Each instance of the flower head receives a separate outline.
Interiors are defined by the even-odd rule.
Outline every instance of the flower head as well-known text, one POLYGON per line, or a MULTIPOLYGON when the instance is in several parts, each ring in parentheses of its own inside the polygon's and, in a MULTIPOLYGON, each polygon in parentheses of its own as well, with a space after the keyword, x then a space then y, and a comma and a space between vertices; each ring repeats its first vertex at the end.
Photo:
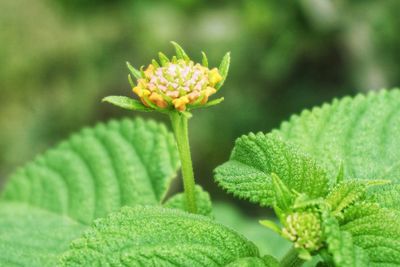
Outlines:
POLYGON ((304 249, 308 251, 314 251, 322 247, 322 238, 321 221, 318 215, 307 211, 301 212, 295 212, 287 216, 284 224, 285 226, 282 231, 283 236, 292 241, 295 247, 304 249))
POLYGON ((209 68, 206 55, 203 52, 203 57, 202 64, 193 62, 178 44, 172 42, 176 51, 176 55, 169 59, 163 53, 159 53, 160 63, 155 60, 145 68, 142 67, 140 71, 135 69, 128 62, 128 67, 133 75, 138 81, 133 81, 129 74, 129 80, 131 84, 133 92, 137 95, 145 107, 155 110, 162 111, 175 110, 184 111, 220 103, 224 99, 222 98, 209 102, 209 97, 218 91, 226 78, 228 72, 230 57, 228 52, 223 59, 219 68, 209 68))

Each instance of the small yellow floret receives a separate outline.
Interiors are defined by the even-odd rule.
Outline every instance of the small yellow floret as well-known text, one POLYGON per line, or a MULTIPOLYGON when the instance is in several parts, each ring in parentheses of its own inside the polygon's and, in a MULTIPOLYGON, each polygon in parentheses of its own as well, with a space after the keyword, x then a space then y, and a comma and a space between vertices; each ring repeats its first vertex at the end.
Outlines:
POLYGON ((214 69, 210 70, 209 75, 209 82, 213 85, 214 85, 221 81, 222 79, 222 77, 219 72, 217 68, 212 68, 214 69))
POLYGON ((154 73, 155 68, 154 67, 151 63, 144 72, 145 73, 145 77, 149 79, 151 78, 154 73))
POLYGON ((186 108, 186 104, 190 103, 189 102, 189 100, 187 96, 183 96, 179 98, 172 101, 172 102, 177 110, 182 111, 184 111, 186 108))
POLYGON ((161 108, 165 108, 169 105, 168 104, 163 98, 161 95, 154 92, 150 94, 149 100, 151 101, 159 107, 161 108))

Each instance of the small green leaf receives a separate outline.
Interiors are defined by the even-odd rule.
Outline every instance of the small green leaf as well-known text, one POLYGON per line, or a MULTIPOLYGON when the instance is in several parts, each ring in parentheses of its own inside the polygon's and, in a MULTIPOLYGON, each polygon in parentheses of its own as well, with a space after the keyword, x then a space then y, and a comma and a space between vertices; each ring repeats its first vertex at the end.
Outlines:
POLYGON ((367 186, 365 182, 366 181, 353 180, 349 181, 345 181, 335 186, 333 190, 329 194, 326 199, 327 203, 331 206, 332 212, 335 217, 341 218, 343 210, 347 208, 351 205, 358 201, 365 199, 366 195, 367 186))
POLYGON ((125 109, 137 111, 142 111, 149 112, 154 111, 154 110, 144 105, 139 101, 128 97, 122 96, 110 96, 103 98, 102 102, 107 102, 114 105, 125 109))
POLYGON ((177 58, 180 59, 182 59, 186 61, 189 61, 190 59, 189 57, 180 45, 173 41, 171 41, 171 42, 175 49, 177 58))
POLYGON ((168 63, 170 62, 167 56, 161 52, 158 53, 161 65, 164 66, 168 63))
POLYGON ((239 258, 259 256, 258 249, 250 242, 232 230, 204 216, 190 214, 179 210, 154 207, 142 207, 130 208, 126 207, 119 212, 97 221, 92 229, 84 234, 81 238, 73 242, 69 250, 61 258, 62 266, 98 266, 106 262, 116 266, 211 266, 223 266, 239 258))
MULTIPOLYGON (((196 184, 195 191, 195 195, 197 207, 197 213, 201 215, 212 217, 213 217, 212 210, 212 203, 209 195, 208 192, 204 191, 201 186, 197 185, 196 184)), ((164 205, 164 207, 168 208, 172 208, 179 209, 185 211, 187 210, 186 203, 185 195, 184 193, 180 193, 176 195, 175 195, 168 200, 164 205)))
POLYGON ((269 220, 260 220, 259 223, 264 226, 272 230, 280 235, 281 235, 282 232, 280 227, 273 221, 269 220))
POLYGON ((202 51, 201 54, 202 52, 202 65, 208 68, 208 59, 206 54, 204 54, 206 53, 202 51))
POLYGON ((142 73, 131 65, 129 62, 126 62, 127 66, 131 73, 136 79, 140 79, 143 78, 142 73))
POLYGON ((155 68, 159 68, 160 66, 158 62, 154 59, 152 60, 152 64, 155 68))
POLYGON ((292 206, 294 198, 293 194, 287 187, 279 177, 279 176, 274 173, 271 174, 273 189, 275 193, 275 198, 274 207, 277 207, 279 210, 284 212, 289 210, 292 206))
POLYGON ((221 88, 225 81, 228 75, 230 64, 230 52, 228 52, 223 58, 218 69, 222 77, 222 79, 216 86, 217 91, 220 87, 221 88))
POLYGON ((326 195, 328 190, 328 180, 324 169, 319 166, 314 159, 303 153, 274 134, 264 134, 260 133, 256 134, 250 134, 237 139, 229 161, 215 169, 215 180, 225 189, 229 192, 241 198, 245 198, 264 206, 272 206, 275 199, 275 193, 271 177, 272 173, 276 173, 290 190, 295 190, 301 193, 305 193, 312 198, 318 198, 326 195))

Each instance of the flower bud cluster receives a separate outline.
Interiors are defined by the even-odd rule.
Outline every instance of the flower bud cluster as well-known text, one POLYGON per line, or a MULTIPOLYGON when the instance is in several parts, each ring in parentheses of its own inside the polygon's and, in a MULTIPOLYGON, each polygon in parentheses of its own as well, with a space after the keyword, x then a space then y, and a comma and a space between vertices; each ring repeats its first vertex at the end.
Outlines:
POLYGON ((165 63, 162 67, 151 64, 143 71, 144 76, 137 81, 137 85, 133 88, 133 92, 137 95, 146 106, 153 104, 162 109, 167 108, 171 106, 180 111, 185 111, 188 104, 206 104, 210 96, 217 92, 216 85, 223 79, 217 68, 210 69, 197 63, 196 65, 192 60, 177 59, 173 59, 173 61, 165 63))
POLYGON ((302 248, 308 251, 313 251, 317 250, 322 247, 322 238, 321 221, 319 217, 315 214, 311 212, 303 211, 305 212, 295 212, 291 214, 286 217, 285 226, 282 230, 282 235, 293 242, 296 248, 302 248))

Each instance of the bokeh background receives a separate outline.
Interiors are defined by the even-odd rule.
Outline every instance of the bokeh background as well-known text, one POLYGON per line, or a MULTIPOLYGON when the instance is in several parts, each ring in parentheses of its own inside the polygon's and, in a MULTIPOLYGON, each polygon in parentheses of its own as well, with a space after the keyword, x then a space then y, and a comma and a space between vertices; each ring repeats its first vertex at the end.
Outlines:
MULTIPOLYGON (((0 0, 0 180, 2 184, 15 168, 84 126, 126 116, 141 116, 99 102, 106 95, 133 95, 128 84, 125 60, 136 66, 146 65, 160 50, 170 55, 173 51, 169 41, 174 40, 181 44, 193 58, 200 59, 200 50, 207 52, 211 65, 217 66, 227 50, 233 52, 230 75, 220 94, 225 96, 225 102, 213 108, 196 112, 191 122, 191 141, 198 182, 211 192, 213 199, 233 201, 232 197, 221 191, 212 181, 212 169, 228 159, 235 138, 251 131, 270 131, 292 114, 341 96, 383 88, 390 88, 400 84, 400 0, 375 1, 365 0, 346 1, 342 0, 236 0, 172 0, 168 1, 130 0, 0 0)), ((246 202, 234 200, 249 215, 259 215, 260 211, 246 202)), ((149 115, 158 120, 166 120, 160 115, 149 115)))

